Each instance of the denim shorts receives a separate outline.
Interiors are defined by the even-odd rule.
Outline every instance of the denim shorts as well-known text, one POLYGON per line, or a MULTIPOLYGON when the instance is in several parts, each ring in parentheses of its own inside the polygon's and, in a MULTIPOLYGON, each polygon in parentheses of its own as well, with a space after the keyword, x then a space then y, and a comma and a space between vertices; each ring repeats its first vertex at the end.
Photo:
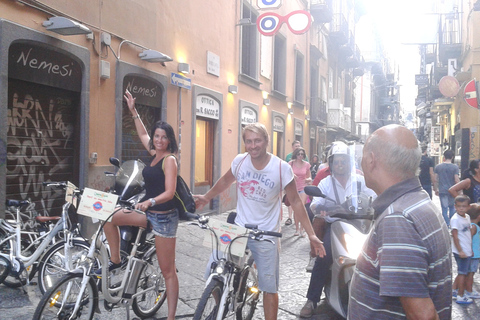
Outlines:
POLYGON ((178 210, 174 209, 172 212, 160 214, 161 213, 154 213, 147 210, 147 219, 151 224, 153 229, 152 232, 154 235, 166 238, 175 238, 176 236, 178 226, 179 218, 178 210))
POLYGON ((463 275, 467 275, 469 270, 470 261, 471 259, 470 257, 466 258, 460 258, 459 254, 453 253, 454 256, 457 264, 457 270, 458 274, 463 275))
POLYGON ((469 273, 476 273, 478 271, 480 260, 480 258, 471 258, 468 270, 469 273))
POLYGON ((250 250, 254 259, 257 270, 259 282, 259 289, 264 292, 271 293, 277 293, 279 284, 279 252, 280 244, 279 246, 280 239, 276 238, 274 239, 275 245, 267 241, 257 241, 252 239, 248 239, 247 246, 250 250))

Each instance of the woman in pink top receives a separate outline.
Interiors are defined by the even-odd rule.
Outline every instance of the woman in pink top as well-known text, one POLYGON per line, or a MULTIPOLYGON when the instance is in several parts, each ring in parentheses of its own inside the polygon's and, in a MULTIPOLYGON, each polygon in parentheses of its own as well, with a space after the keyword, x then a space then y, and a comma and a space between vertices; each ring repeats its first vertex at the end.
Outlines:
MULTIPOLYGON (((304 191, 304 186, 311 184, 311 176, 310 167, 311 167, 310 163, 304 160, 306 157, 306 151, 302 148, 298 148, 293 152, 292 159, 289 163, 292 167, 298 192, 301 199, 304 205, 305 205, 308 197, 304 191)), ((302 238, 304 235, 303 230, 304 229, 300 227, 300 223, 295 218, 295 222, 296 230, 295 235, 301 234, 302 238)))

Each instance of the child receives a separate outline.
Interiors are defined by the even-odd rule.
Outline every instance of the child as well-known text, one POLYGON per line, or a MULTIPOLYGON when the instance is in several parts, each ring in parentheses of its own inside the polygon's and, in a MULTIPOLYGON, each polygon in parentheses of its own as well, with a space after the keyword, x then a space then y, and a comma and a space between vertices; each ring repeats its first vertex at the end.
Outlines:
POLYGON ((452 295, 457 297, 456 302, 459 304, 470 304, 474 301, 466 295, 464 295, 466 279, 471 256, 472 256, 472 238, 470 230, 470 217, 466 213, 469 207, 470 200, 468 196, 460 195, 455 198, 454 207, 455 205, 456 212, 452 217, 450 222, 452 235, 452 250, 457 264, 458 274, 453 286, 455 290, 452 295))
POLYGON ((466 213, 470 216, 471 224, 472 245, 473 255, 470 261, 468 272, 466 279, 465 294, 468 298, 475 299, 480 298, 480 293, 473 290, 473 286, 474 276, 478 269, 480 260, 480 229, 479 225, 480 221, 480 207, 477 203, 472 203, 466 213))

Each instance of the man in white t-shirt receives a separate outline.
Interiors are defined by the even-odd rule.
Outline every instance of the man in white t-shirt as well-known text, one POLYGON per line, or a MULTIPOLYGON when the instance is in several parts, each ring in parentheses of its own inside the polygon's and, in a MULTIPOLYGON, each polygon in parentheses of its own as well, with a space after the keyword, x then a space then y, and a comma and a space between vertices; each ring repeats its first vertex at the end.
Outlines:
MULTIPOLYGON (((236 225, 255 224, 262 230, 280 232, 280 226, 282 205, 281 200, 281 193, 284 189, 297 218, 302 224, 317 255, 324 256, 325 250, 321 241, 316 237, 303 204, 298 194, 292 170, 288 163, 268 152, 269 135, 264 125, 259 123, 246 125, 243 131, 243 138, 247 153, 237 155, 233 161, 231 167, 205 195, 195 195, 197 208, 201 209, 216 196, 228 188, 233 182, 237 182, 237 215, 235 221, 236 225)), ((265 319, 270 320, 277 319, 278 307, 279 257, 279 240, 274 244, 267 241, 257 241, 249 239, 247 244, 251 251, 257 267, 259 278, 259 289, 265 293, 263 299, 265 319)))

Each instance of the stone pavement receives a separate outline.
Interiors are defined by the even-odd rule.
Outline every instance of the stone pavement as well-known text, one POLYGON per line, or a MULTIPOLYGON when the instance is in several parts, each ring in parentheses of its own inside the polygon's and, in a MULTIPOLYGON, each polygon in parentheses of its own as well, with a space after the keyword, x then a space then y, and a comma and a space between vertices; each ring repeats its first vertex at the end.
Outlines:
MULTIPOLYGON (((204 286, 203 276, 210 251, 208 248, 202 246, 203 238, 203 231, 195 226, 182 222, 178 229, 177 252, 177 262, 180 287, 180 295, 177 312, 177 319, 191 319, 195 308, 202 293, 204 286)), ((309 244, 306 238, 294 236, 295 226, 291 225, 283 227, 281 262, 280 270, 281 274, 279 294, 279 320, 299 319, 298 314, 305 301, 305 296, 308 286, 310 275, 304 271, 308 261, 309 244)), ((0 284, 0 319, 11 319, 22 320, 31 319, 40 296, 36 285, 27 286, 27 295, 23 294, 20 289, 11 289, 0 284)), ((453 310, 452 319, 456 320, 465 319, 480 319, 480 300, 476 300, 474 304, 467 306, 463 306, 453 303, 453 310)), ((314 316, 308 320, 334 320, 341 319, 326 303, 322 296, 322 300, 314 316)), ((103 307, 103 299, 100 303, 101 314, 95 314, 94 319, 126 319, 126 312, 124 308, 116 309, 108 313, 103 307)), ((153 319, 166 319, 166 302, 153 319)), ((259 303, 254 319, 264 319, 262 303, 259 303)), ((475 290, 480 291, 480 274, 475 276, 475 290)), ((225 220, 227 214, 222 214, 214 218, 225 220)), ((130 310, 130 318, 135 318, 134 312, 130 310)), ((438 197, 434 197, 434 202, 439 206, 438 197)), ((288 215, 285 209, 284 218, 288 215)))

